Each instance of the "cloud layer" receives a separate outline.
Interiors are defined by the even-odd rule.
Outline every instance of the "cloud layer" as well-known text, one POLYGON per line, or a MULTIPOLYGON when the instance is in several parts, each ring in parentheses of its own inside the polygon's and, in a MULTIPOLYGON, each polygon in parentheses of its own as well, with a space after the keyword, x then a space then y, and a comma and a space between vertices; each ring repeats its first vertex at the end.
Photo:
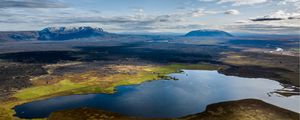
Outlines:
POLYGON ((232 3, 233 5, 233 6, 248 5, 258 4, 267 2, 267 0, 219 0, 218 3, 232 3))
MULTIPOLYGON (((205 29, 205 28, 230 30, 239 32, 239 30, 246 31, 267 31, 268 29, 273 32, 276 31, 295 32, 295 29, 300 28, 299 22, 300 14, 294 4, 300 2, 299 0, 283 0, 279 2, 275 0, 191 0, 184 1, 178 0, 180 3, 174 10, 161 12, 160 10, 156 11, 156 8, 151 9, 138 6, 128 6, 129 12, 122 11, 122 12, 111 9, 107 11, 97 10, 98 6, 92 9, 82 6, 76 7, 64 0, 0 0, 0 30, 36 30, 51 26, 76 26, 87 25, 101 27, 108 31, 117 32, 185 32, 196 29, 205 29), (264 4, 277 5, 281 7, 266 8, 264 4), (253 7, 262 9, 262 12, 253 11, 253 7), (189 2, 189 4, 184 4, 184 2, 189 2), (271 11, 270 13, 264 12, 264 11, 271 11), (202 3, 206 5, 201 7, 202 3), (264 29, 261 27, 268 27, 264 29)), ((93 1, 99 1, 97 0, 90 0, 93 1)))
POLYGON ((237 10, 231 9, 232 10, 228 10, 224 12, 224 14, 235 15, 239 15, 241 13, 237 10))
POLYGON ((278 10, 277 12, 272 13, 268 15, 262 16, 264 17, 259 17, 251 19, 253 21, 273 21, 280 20, 295 19, 300 19, 300 14, 299 10, 298 12, 295 12, 289 13, 282 10, 278 10))
POLYGON ((226 3, 230 3, 234 6, 249 5, 251 5, 263 3, 267 2, 269 0, 200 0, 198 1, 209 2, 216 2, 220 4, 226 3))
POLYGON ((63 8, 67 7, 65 5, 61 3, 56 1, 42 0, 1 0, 0 3, 0 8, 63 8))

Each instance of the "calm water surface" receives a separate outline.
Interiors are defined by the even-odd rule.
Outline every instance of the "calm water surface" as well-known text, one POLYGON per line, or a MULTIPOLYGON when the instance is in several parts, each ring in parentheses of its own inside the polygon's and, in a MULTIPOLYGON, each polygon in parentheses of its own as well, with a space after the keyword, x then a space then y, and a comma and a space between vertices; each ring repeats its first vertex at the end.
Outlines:
POLYGON ((117 93, 113 94, 96 94, 78 95, 62 96, 39 101, 32 102, 21 105, 15 107, 16 115, 21 118, 43 118, 49 116, 51 112, 60 110, 84 107, 89 107, 116 112, 126 115, 147 117, 152 118, 162 118, 179 117, 197 113, 204 111, 207 105, 214 103, 228 101, 251 98, 259 99, 271 104, 297 112, 300 111, 299 104, 300 97, 298 96, 284 97, 277 94, 272 94, 275 90, 284 88, 278 82, 266 79, 254 79, 230 76, 226 76, 215 71, 193 70, 184 70, 184 73, 170 74, 180 80, 163 80, 147 82, 139 85, 125 86, 117 87, 117 93))

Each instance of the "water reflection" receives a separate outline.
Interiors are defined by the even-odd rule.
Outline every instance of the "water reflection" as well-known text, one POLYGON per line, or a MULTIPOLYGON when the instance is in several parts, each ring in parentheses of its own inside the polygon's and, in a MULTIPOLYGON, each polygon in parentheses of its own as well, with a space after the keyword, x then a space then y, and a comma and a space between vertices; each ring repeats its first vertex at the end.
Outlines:
POLYGON ((112 111, 132 116, 140 116, 152 118, 155 117, 161 118, 178 117, 198 113, 204 111, 207 105, 219 102, 243 99, 252 98, 259 99, 277 106, 294 111, 299 112, 299 96, 295 96, 285 97, 278 94, 271 94, 269 93, 284 88, 278 82, 266 79, 254 79, 230 76, 226 76, 215 71, 186 70, 182 73, 171 74, 171 76, 180 79, 178 80, 164 80, 147 82, 140 85, 126 86, 121 86, 117 88, 117 94, 100 94, 78 95, 65 96, 53 98, 45 100, 32 102, 15 107, 16 112, 16 116, 23 118, 38 118, 47 117, 51 112, 59 110, 83 107, 89 107, 112 111))

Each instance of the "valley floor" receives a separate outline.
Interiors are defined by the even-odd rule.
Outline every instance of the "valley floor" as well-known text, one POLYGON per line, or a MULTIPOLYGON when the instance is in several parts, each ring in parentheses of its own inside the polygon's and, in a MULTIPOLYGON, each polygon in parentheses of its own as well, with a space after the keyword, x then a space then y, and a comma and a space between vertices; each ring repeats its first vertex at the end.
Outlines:
MULTIPOLYGON (((28 102, 56 96, 92 93, 113 93, 116 86, 125 85, 138 84, 150 80, 157 80, 162 78, 166 78, 167 74, 180 71, 180 69, 215 70, 226 75, 254 78, 266 78, 275 80, 281 82, 288 90, 277 91, 279 95, 288 96, 299 95, 299 53, 288 55, 247 51, 245 47, 239 48, 233 45, 225 46, 216 42, 212 45, 185 44, 153 42, 149 43, 142 42, 132 43, 113 43, 101 42, 85 43, 86 47, 80 42, 76 41, 74 42, 66 42, 63 47, 60 42, 48 43, 38 43, 26 44, 23 48, 19 48, 22 43, 17 43, 0 46, 0 84, 0 120, 20 119, 15 117, 13 107, 28 102), (33 50, 33 48, 44 48, 47 50, 33 50), (21 53, 18 49, 26 50, 21 53), (59 46, 51 48, 49 45, 53 46, 57 45, 59 46), (100 44, 95 46, 95 43, 100 44)), ((279 108, 273 106, 257 100, 241 100, 210 105, 205 112, 181 118, 179 120, 191 120, 196 119, 215 120, 221 118, 225 120, 234 119, 250 120, 254 119, 271 120, 290 120, 298 120, 299 114, 279 108)), ((66 120, 75 118, 80 119, 83 117, 91 119, 135 119, 109 112, 82 108, 74 110, 57 112, 53 113, 49 119, 54 120, 62 117, 66 120), (87 113, 82 116, 72 116, 71 114, 78 112, 83 113, 87 113), (88 113, 92 114, 91 117, 88 113)))

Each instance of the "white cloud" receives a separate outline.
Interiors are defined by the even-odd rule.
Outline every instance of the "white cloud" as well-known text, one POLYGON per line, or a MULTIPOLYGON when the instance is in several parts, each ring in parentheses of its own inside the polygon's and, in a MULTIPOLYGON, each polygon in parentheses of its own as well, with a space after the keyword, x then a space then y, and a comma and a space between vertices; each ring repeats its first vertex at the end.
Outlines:
POLYGON ((258 17, 250 19, 253 21, 273 21, 280 20, 295 19, 300 19, 300 11, 292 12, 289 13, 283 10, 279 10, 275 12, 268 15, 262 16, 264 17, 258 17))
POLYGON ((73 8, 68 8, 50 9, 46 8, 24 9, 20 9, 6 8, 4 9, 0 9, 0 25, 2 26, 1 30, 25 30, 29 28, 31 30, 38 30, 50 26, 73 26, 88 25, 105 28, 104 29, 111 32, 120 31, 153 31, 168 30, 166 29, 173 30, 176 28, 183 28, 194 27, 202 24, 198 23, 193 23, 188 19, 192 16, 197 17, 204 15, 203 9, 186 11, 181 13, 162 14, 154 15, 146 14, 143 9, 133 9, 133 13, 126 14, 122 15, 108 15, 98 11, 90 10, 81 10, 73 8), (23 27, 20 26, 27 26, 23 27))
POLYGON ((141 8, 134 8, 133 10, 134 12, 143 13, 145 11, 141 8))
POLYGON ((200 9, 196 10, 191 13, 193 17, 199 17, 205 15, 204 10, 205 9, 200 9))
POLYGON ((203 2, 207 2, 218 1, 216 2, 220 4, 225 3, 232 3, 233 6, 249 5, 251 5, 263 3, 267 2, 269 0, 197 0, 203 2))
POLYGON ((222 11, 208 10, 203 8, 199 8, 197 9, 184 9, 173 13, 173 15, 174 15, 178 17, 182 17, 189 18, 193 17, 195 18, 202 17, 206 15, 216 14, 223 13, 222 11))
POLYGON ((285 5, 289 3, 292 3, 299 2, 300 0, 283 0, 278 3, 280 4, 285 5))
POLYGON ((270 15, 268 16, 271 17, 275 17, 287 19, 292 18, 296 18, 300 19, 300 12, 299 11, 297 12, 293 12, 289 13, 284 11, 285 10, 278 10, 277 12, 273 13, 270 15))
POLYGON ((233 3, 233 6, 248 5, 258 4, 267 2, 267 0, 219 0, 218 4, 219 3, 233 3))
POLYGON ((235 15, 239 15, 241 13, 237 10, 233 9, 229 10, 228 10, 224 12, 224 14, 235 15))
MULTIPOLYGON (((97 27, 101 27, 106 30, 112 32, 137 31, 167 31, 171 32, 184 31, 188 31, 194 29, 199 29, 204 27, 209 28, 217 28, 228 25, 232 23, 238 26, 244 26, 240 29, 245 29, 250 28, 247 30, 253 30, 264 29, 261 27, 267 27, 272 26, 272 29, 282 30, 283 29, 288 31, 288 29, 294 30, 300 26, 299 21, 299 12, 289 12, 293 10, 288 9, 285 11, 268 8, 265 10, 273 10, 276 11, 264 16, 259 16, 252 19, 255 21, 249 20, 241 20, 235 23, 236 19, 248 18, 246 10, 243 10, 242 16, 238 9, 241 7, 235 7, 233 6, 221 8, 200 8, 198 6, 167 12, 169 13, 161 13, 145 10, 139 7, 135 8, 128 8, 132 11, 115 14, 113 10, 109 11, 109 14, 104 11, 97 11, 85 9, 71 8, 73 7, 65 8, 18 8, 18 9, 10 7, 0 9, 0 30, 37 30, 47 26, 88 25, 97 27), (235 15, 240 15, 238 16, 225 16, 222 14, 235 15), (280 19, 271 21, 274 18, 280 19), (206 17, 211 18, 211 19, 204 18, 206 17), (219 19, 223 21, 218 22, 219 19)), ((225 3, 231 5, 250 5, 262 3, 268 0, 247 0, 249 1, 241 0, 197 0, 200 1, 212 2, 211 4, 217 4, 217 7, 222 6, 221 3, 225 3)), ((285 0, 286 4, 285 5, 294 3, 300 0, 285 0)), ((268 27, 263 30, 267 31, 268 27)), ((246 8, 250 6, 242 6, 246 8)), ((261 15, 258 12, 257 15, 261 15)))
POLYGON ((204 2, 211 2, 216 0, 199 0, 197 1, 204 2))
POLYGON ((300 0, 283 0, 279 2, 278 1, 278 5, 293 5, 296 9, 300 10, 300 0))
POLYGON ((246 20, 239 20, 235 22, 236 23, 232 25, 228 25, 227 28, 231 28, 233 30, 240 30, 246 32, 266 33, 273 34, 271 33, 292 34, 299 34, 300 29, 299 18, 300 20, 300 15, 299 11, 297 12, 287 12, 282 10, 278 10, 278 11, 271 13, 262 17, 250 18, 252 19, 246 20))

